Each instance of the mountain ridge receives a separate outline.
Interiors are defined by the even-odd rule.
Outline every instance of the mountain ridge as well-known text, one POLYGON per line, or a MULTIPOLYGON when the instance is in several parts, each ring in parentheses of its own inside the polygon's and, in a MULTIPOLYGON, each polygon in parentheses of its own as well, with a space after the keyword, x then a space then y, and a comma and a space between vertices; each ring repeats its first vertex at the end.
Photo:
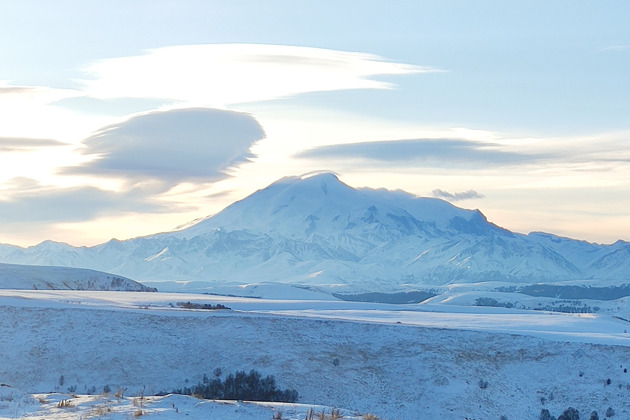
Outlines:
POLYGON ((210 285, 273 282, 295 284, 338 292, 393 291, 461 283, 496 282, 522 283, 584 281, 600 284, 617 284, 630 281, 630 244, 622 240, 610 245, 600 245, 538 232, 526 235, 509 231, 488 221, 481 211, 459 208, 441 199, 417 197, 402 191, 350 187, 342 182, 332 172, 306 177, 285 177, 187 228, 121 241, 114 239, 92 247, 74 247, 49 241, 26 249, 0 245, 0 261, 24 264, 59 265, 96 269, 122 275, 142 281, 205 282, 210 285))
POLYGON ((148 287, 125 277, 88 269, 53 266, 25 265, 0 263, 0 289, 50 290, 85 290, 153 292, 157 289, 148 287))

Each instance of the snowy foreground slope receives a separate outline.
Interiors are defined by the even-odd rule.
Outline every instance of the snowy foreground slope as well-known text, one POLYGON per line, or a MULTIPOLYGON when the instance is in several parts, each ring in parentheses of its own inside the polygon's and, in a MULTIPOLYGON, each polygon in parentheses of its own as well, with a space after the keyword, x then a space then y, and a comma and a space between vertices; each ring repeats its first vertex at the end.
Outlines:
POLYGON ((598 245, 542 233, 516 234, 492 224, 477 210, 464 210, 439 199, 415 197, 401 191, 354 189, 344 184, 332 174, 322 174, 306 178, 292 177, 283 179, 230 206, 221 212, 186 229, 123 241, 113 240, 97 246, 77 248, 49 241, 27 249, 0 244, 0 262, 81 267, 106 271, 155 285, 161 290, 200 290, 224 285, 269 282, 305 285, 329 293, 387 292, 444 287, 450 284, 490 282, 524 284, 573 281, 591 285, 606 286, 630 283, 630 244, 622 241, 609 245, 598 245))
MULTIPOLYGON (((389 420, 404 419, 536 419, 544 407, 556 416, 570 406, 577 408, 585 419, 595 409, 602 419, 610 406, 618 419, 630 418, 630 322, 604 314, 566 314, 498 308, 450 306, 442 304, 390 305, 335 301, 272 300, 160 293, 0 290, 0 381, 13 388, 1 387, 0 416, 42 418, 88 418, 101 406, 123 411, 117 418, 129 418, 138 408, 131 397, 143 391, 148 395, 201 382, 203 375, 220 368, 223 373, 254 369, 275 376, 279 387, 297 389, 300 403, 339 407, 354 415, 370 413, 389 420), (70 397, 68 387, 78 394, 101 393, 106 384, 113 391, 125 387, 128 398, 119 402, 111 396, 70 397), (181 309, 178 302, 224 304, 233 310, 210 311, 181 309), (57 401, 70 398, 73 407, 57 408, 57 401), (37 396, 32 401, 28 395, 54 391, 66 393, 37 396)), ((177 418, 189 413, 190 418, 271 419, 277 409, 248 403, 224 404, 203 402, 178 395, 145 402, 145 415, 150 418, 177 418)), ((282 418, 304 419, 307 407, 285 406, 282 418)), ((627 302, 619 299, 617 313, 628 313, 627 302)))
POLYGON ((121 291, 154 291, 156 290, 124 277, 87 269, 82 269, 63 267, 8 264, 0 263, 0 289, 27 289, 44 290, 48 289, 86 290, 121 291))
POLYGON ((114 394, 88 395, 64 394, 60 393, 50 394, 28 394, 12 388, 0 386, 0 418, 26 418, 34 420, 62 419, 82 420, 86 419, 103 418, 110 420, 127 420, 135 418, 152 418, 167 420, 187 418, 191 419, 252 420, 265 420, 279 417, 284 420, 305 420, 311 411, 317 416, 323 414, 329 419, 332 412, 339 413, 347 420, 361 420, 365 417, 331 407, 297 404, 286 404, 233 401, 203 401, 194 397, 178 395, 140 397, 127 397, 117 398, 114 394))

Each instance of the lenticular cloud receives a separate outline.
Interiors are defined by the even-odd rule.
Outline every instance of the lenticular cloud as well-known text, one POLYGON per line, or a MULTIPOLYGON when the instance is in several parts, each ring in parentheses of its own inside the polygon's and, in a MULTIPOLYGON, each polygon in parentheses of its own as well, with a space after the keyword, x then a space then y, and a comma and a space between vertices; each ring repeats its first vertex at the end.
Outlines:
POLYGON ((81 167, 73 169, 74 172, 134 178, 149 178, 174 183, 193 179, 214 180, 225 177, 225 169, 253 157, 249 150, 254 143, 264 137, 264 131, 255 119, 248 114, 230 111, 202 108, 194 108, 154 112, 133 117, 121 123, 104 128, 85 140, 84 154, 95 156, 95 159, 81 167))
POLYGON ((160 98, 206 106, 217 106, 274 99, 310 92, 356 89, 381 89, 391 87, 389 83, 373 80, 372 76, 414 74, 440 71, 432 68, 393 62, 372 54, 293 46, 254 44, 207 44, 176 46, 154 49, 142 55, 101 60, 93 63, 85 69, 91 78, 84 81, 87 95, 102 98, 126 97, 147 98, 160 98))

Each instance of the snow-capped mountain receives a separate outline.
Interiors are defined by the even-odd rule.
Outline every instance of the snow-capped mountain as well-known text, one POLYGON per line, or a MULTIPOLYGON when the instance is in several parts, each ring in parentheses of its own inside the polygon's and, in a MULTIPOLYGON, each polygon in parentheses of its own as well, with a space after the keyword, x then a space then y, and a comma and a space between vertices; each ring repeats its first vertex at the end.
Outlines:
POLYGON ((0 289, 57 290, 89 290, 112 291, 140 291, 147 292, 155 290, 127 278, 87 269, 46 266, 22 265, 0 263, 0 289))
POLYGON ((186 229, 123 241, 113 240, 97 246, 76 248, 63 244, 48 242, 27 249, 0 244, 0 262, 70 266, 97 269, 130 277, 142 281, 200 281, 212 284, 268 282, 282 282, 345 291, 392 291, 411 287, 494 281, 521 283, 589 280, 598 284, 614 284, 630 282, 630 244, 622 241, 609 245, 599 245, 541 233, 517 234, 490 223, 480 211, 462 209, 436 198, 419 198, 401 191, 354 189, 343 183, 334 174, 284 178, 244 199, 233 204, 221 212, 186 229))

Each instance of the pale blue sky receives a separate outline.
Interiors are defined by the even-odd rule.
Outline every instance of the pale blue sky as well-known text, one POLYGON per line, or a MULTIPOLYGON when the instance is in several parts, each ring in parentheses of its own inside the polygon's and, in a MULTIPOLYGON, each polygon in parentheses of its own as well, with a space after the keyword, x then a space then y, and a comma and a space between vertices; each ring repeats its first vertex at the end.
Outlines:
POLYGON ((0 242, 30 245, 48 238, 83 245, 166 230, 192 219, 210 214, 281 177, 320 169, 335 170, 349 185, 405 189, 422 196, 441 190, 444 197, 473 197, 454 204, 482 210, 492 222, 524 233, 537 229, 601 243, 630 238, 630 37, 630 4, 625 1, 341 1, 69 1, 0 1, 0 223, 0 242), (172 121, 171 132, 184 123, 173 121, 183 115, 194 127, 178 136, 158 138, 148 128, 128 147, 123 134, 140 121, 172 121), (236 117, 260 126, 267 137, 235 139, 222 134, 236 117), (220 108, 228 120, 205 138, 193 128, 209 125, 199 108, 220 108), (89 143, 100 130, 112 125, 120 129, 106 132, 116 156, 93 152, 89 143), (191 172, 173 178, 174 164, 163 164, 179 143, 187 147, 176 155, 191 172), (211 162, 206 180, 186 162, 201 157, 211 162), (403 161, 368 155, 386 146, 390 140, 392 154, 411 156, 403 161), (126 171, 104 174, 101 169, 119 166, 127 152, 126 171), (151 167, 142 181, 136 175, 151 167), (56 211, 45 212, 39 202, 56 211), (85 210, 79 204, 85 193, 85 210))

